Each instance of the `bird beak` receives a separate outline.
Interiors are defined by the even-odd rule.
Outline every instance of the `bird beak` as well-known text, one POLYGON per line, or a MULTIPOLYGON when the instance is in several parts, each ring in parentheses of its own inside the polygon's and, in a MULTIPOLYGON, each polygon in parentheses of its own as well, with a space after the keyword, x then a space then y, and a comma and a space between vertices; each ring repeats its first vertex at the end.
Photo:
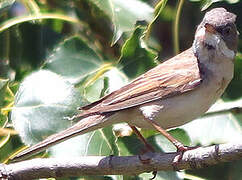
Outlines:
POLYGON ((215 28, 210 24, 208 23, 206 23, 204 27, 205 27, 206 32, 208 32, 212 34, 215 34, 216 32, 215 28))

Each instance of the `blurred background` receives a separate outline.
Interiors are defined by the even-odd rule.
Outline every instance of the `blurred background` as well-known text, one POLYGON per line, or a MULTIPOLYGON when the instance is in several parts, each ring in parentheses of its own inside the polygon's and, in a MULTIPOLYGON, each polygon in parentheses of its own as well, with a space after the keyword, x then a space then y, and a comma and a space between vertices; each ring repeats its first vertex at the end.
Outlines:
MULTIPOLYGON (((207 10, 217 7, 223 7, 237 15, 237 29, 242 34, 242 3, 238 0, 185 0, 176 1, 160 0, 68 0, 0 0, 0 128, 0 161, 8 164, 9 158, 26 146, 39 142, 49 135, 71 126, 73 122, 68 121, 64 118, 77 113, 76 109, 80 106, 96 100, 108 93, 119 88, 136 77, 169 58, 190 47, 193 41, 195 30, 207 10)), ((240 35, 238 51, 236 58, 234 78, 221 99, 202 117, 188 124, 168 131, 187 145, 209 145, 237 141, 241 141, 242 135, 242 53, 242 39, 240 35)), ((71 156, 92 155, 129 155, 136 154, 142 145, 131 132, 123 136, 123 125, 115 127, 114 134, 112 126, 73 139, 61 144, 38 156, 48 156, 57 157, 66 154, 71 156)), ((178 172, 159 172, 156 179, 227 179, 242 179, 242 160, 231 163, 226 163, 198 170, 193 170, 178 172)), ((170 143, 155 131, 142 130, 143 134, 158 151, 170 152, 176 150, 170 143)), ((115 176, 97 177, 101 179, 144 179, 151 178, 153 174, 145 173, 138 176, 115 176)), ((83 177, 88 180, 94 177, 83 177)))

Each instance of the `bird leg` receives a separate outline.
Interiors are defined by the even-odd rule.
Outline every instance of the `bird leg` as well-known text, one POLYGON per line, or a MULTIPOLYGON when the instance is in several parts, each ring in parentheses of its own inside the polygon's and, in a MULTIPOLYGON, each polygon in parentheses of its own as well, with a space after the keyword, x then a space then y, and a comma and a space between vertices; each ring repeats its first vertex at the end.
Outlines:
MULTIPOLYGON (((151 151, 151 152, 155 152, 154 148, 151 146, 143 136, 135 126, 129 125, 133 131, 142 142, 143 142, 147 149, 151 151)), ((144 164, 150 163, 149 162, 150 159, 145 159, 145 160, 143 159, 139 156, 140 161, 144 164)), ((152 180, 153 178, 154 180, 157 174, 157 171, 154 171, 152 172, 153 176, 151 179, 152 180)))
POLYGON ((151 151, 151 152, 155 152, 154 148, 151 146, 143 136, 135 126, 131 125, 129 125, 130 127, 140 140, 143 142, 147 149, 151 151))
MULTIPOLYGON (((149 118, 145 118, 152 126, 164 136, 177 148, 177 152, 183 152, 194 148, 192 147, 188 147, 184 145, 179 141, 177 140, 173 137, 165 130, 161 127, 155 122, 152 122, 154 121, 147 119, 149 118)), ((129 125, 133 131, 144 144, 147 148, 148 149, 152 152, 155 152, 154 148, 149 144, 139 131, 135 126, 129 125)))
POLYGON ((166 130, 161 127, 160 126, 159 124, 154 121, 150 120, 150 119, 145 117, 144 119, 149 122, 152 126, 164 136, 177 148, 177 152, 179 152, 179 155, 175 157, 172 164, 175 170, 177 170, 177 165, 178 163, 182 158, 185 151, 197 148, 198 147, 188 147, 184 145, 179 141, 169 134, 166 130))
POLYGON ((186 146, 185 146, 179 141, 169 134, 166 130, 161 127, 160 126, 159 124, 153 121, 148 118, 145 118, 145 120, 149 122, 152 126, 164 136, 176 147, 178 152, 180 152, 188 150, 186 146))

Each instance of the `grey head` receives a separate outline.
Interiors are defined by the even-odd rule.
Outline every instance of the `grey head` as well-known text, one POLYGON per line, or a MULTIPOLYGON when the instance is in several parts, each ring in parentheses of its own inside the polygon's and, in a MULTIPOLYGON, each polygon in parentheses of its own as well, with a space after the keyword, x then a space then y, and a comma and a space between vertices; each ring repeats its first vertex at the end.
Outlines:
POLYGON ((236 52, 237 51, 238 39, 238 32, 235 23, 236 19, 236 15, 227 11, 226 9, 222 8, 216 8, 209 11, 205 14, 204 20, 203 18, 202 24, 205 25, 206 23, 212 25, 215 29, 221 36, 225 42, 228 48, 235 51, 236 52))
MULTIPOLYGON (((236 27, 235 23, 236 19, 236 15, 227 11, 226 9, 222 8, 216 8, 207 12, 204 17, 202 21, 198 27, 196 31, 195 38, 193 46, 195 46, 192 48, 196 51, 195 52, 199 51, 204 53, 205 50, 204 47, 207 48, 207 51, 211 51, 215 50, 217 54, 220 52, 225 56, 227 56, 233 59, 237 51, 238 40, 238 36, 239 34, 236 27), (203 49, 201 48, 202 44, 204 45, 203 49)), ((208 54, 212 54, 211 52, 208 54)))

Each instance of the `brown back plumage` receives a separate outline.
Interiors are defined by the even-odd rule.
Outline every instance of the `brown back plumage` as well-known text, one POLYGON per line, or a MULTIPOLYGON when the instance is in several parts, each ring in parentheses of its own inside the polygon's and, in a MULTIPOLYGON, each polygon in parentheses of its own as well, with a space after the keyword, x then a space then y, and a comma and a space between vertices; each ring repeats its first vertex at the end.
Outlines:
POLYGON ((125 86, 120 89, 109 94, 105 96, 99 100, 86 106, 80 108, 81 112, 77 117, 86 117, 93 114, 99 114, 117 111, 140 105, 145 103, 159 99, 162 99, 180 94, 194 89, 201 83, 202 79, 199 67, 199 63, 193 52, 191 48, 182 53, 167 61, 161 64, 137 78, 125 86), (184 59, 184 55, 186 58, 184 59))

